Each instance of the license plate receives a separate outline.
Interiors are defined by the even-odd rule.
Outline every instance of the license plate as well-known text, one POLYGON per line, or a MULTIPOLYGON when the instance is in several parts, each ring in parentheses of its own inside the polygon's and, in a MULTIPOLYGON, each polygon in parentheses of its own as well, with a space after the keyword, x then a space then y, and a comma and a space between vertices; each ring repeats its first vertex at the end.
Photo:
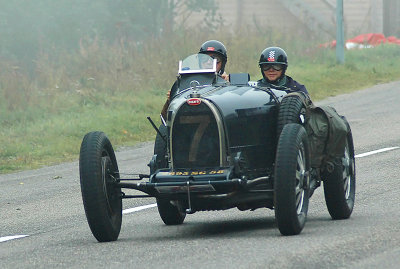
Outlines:
POLYGON ((227 170, 221 169, 218 170, 209 170, 191 171, 179 171, 163 172, 159 172, 159 175, 164 176, 189 176, 214 175, 218 175, 225 174, 227 170))

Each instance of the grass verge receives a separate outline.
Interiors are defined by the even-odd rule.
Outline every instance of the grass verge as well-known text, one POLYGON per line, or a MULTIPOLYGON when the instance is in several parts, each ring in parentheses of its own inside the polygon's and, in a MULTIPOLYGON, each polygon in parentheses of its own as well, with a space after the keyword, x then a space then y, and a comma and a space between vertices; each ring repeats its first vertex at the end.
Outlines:
MULTIPOLYGON (((38 56, 36 68, 33 73, 27 71, 11 62, 3 62, 0 70, 0 173, 7 173, 44 166, 77 159, 82 138, 89 131, 101 130, 107 134, 115 148, 134 145, 139 142, 154 140, 155 132, 145 117, 150 116, 158 122, 158 115, 165 99, 165 94, 175 80, 178 60, 197 51, 199 44, 212 37, 201 35, 187 37, 182 35, 153 41, 150 47, 141 47, 136 44, 114 45, 91 44, 77 53, 61 53, 56 56, 42 55, 38 56)), ((378 84, 400 79, 400 47, 395 45, 383 45, 370 49, 347 51, 345 65, 335 65, 335 51, 315 49, 316 46, 306 42, 293 44, 279 36, 271 36, 268 40, 248 34, 241 39, 221 35, 218 39, 225 43, 228 49, 227 72, 249 72, 253 81, 262 77, 257 64, 259 54, 265 47, 277 45, 285 48, 289 56, 289 67, 287 73, 306 86, 314 101, 378 84)))

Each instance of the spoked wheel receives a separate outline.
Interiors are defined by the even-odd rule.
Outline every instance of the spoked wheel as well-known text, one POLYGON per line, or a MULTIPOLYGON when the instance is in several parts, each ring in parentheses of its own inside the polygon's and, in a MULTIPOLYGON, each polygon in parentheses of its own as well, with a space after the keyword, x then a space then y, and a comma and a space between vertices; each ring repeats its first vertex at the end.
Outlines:
POLYGON ((333 171, 324 173, 323 181, 325 198, 327 207, 332 219, 345 219, 349 218, 353 210, 355 198, 355 191, 356 179, 355 168, 354 145, 351 131, 349 131, 347 138, 343 156, 335 162, 333 171))
POLYGON ((120 232, 122 220, 122 207, 121 188, 115 186, 115 183, 119 181, 119 176, 117 163, 114 151, 110 142, 104 133, 100 132, 91 132, 86 135, 83 140, 81 145, 79 165, 81 190, 84 207, 87 219, 91 230, 96 239, 100 242, 115 241, 118 237, 120 232))
POLYGON ((177 225, 182 224, 186 216, 186 214, 183 210, 179 201, 171 201, 167 199, 161 198, 157 198, 157 204, 159 213, 161 218, 166 225, 177 225))
POLYGON ((307 134, 304 128, 299 124, 291 123, 284 126, 279 139, 277 149, 275 165, 274 182, 274 197, 275 215, 278 227, 282 235, 295 235, 300 233, 304 227, 306 220, 308 209, 309 200, 310 156, 309 144, 307 134))

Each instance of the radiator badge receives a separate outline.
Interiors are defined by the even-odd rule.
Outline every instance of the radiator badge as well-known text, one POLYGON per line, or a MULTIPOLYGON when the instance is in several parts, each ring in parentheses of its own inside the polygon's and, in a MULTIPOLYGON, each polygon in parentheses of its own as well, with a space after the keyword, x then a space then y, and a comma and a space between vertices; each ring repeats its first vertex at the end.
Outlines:
POLYGON ((201 99, 197 98, 191 98, 187 100, 187 104, 193 106, 199 105, 201 103, 201 99))

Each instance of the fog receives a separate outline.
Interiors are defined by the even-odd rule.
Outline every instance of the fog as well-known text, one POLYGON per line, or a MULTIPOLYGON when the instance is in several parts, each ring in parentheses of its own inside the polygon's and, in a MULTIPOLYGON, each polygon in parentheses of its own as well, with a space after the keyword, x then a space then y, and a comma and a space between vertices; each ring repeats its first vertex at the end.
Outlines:
POLYGON ((124 40, 135 41, 139 42, 151 36, 157 36, 173 27, 173 15, 174 7, 184 4, 190 8, 207 9, 213 8, 213 1, 192 1, 144 0, 127 1, 123 0, 40 0, 13 0, 0 0, 0 58, 25 62, 33 59, 40 51, 52 49, 61 50, 70 50, 77 49, 82 40, 98 39, 105 42, 114 42, 124 40))
MULTIPOLYGON (((243 28, 264 34, 270 30, 279 30, 285 35, 297 34, 309 37, 323 37, 325 42, 335 38, 335 1, 311 1, 307 0, 299 1, 299 6, 292 12, 293 4, 289 1, 268 0, 263 1, 237 0, 233 1, 219 0, 137 0, 131 1, 117 0, 0 0, 0 58, 7 61, 14 61, 19 64, 32 65, 32 61, 41 53, 60 53, 78 49, 82 42, 90 43, 94 40, 109 43, 135 42, 139 44, 148 39, 170 34, 180 27, 199 27, 199 22, 208 27, 207 31, 212 31, 222 25, 225 32, 234 33, 243 28), (311 2, 321 5, 320 9, 316 6, 309 7, 311 2), (321 29, 314 29, 317 25, 321 29)), ((352 1, 344 1, 345 29, 348 38, 367 32, 383 32, 394 35, 398 33, 398 15, 394 12, 400 10, 398 2, 393 0, 381 1, 362 0, 356 3, 352 1)))

